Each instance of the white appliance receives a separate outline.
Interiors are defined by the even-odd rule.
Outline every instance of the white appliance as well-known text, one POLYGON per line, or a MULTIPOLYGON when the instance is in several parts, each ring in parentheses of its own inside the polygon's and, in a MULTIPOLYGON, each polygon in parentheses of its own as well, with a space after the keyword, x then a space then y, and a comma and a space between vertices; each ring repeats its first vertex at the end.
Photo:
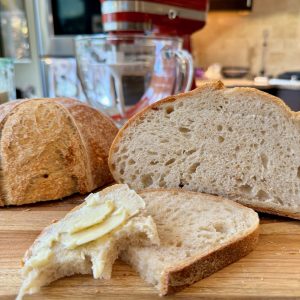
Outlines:
POLYGON ((74 55, 74 45, 73 40, 76 35, 82 35, 102 32, 101 9, 101 4, 99 0, 23 0, 28 21, 29 35, 31 54, 31 61, 22 64, 16 63, 16 86, 25 91, 31 91, 36 96, 52 97, 57 96, 65 96, 78 98, 83 100, 84 96, 78 79, 76 73, 76 63, 74 55))

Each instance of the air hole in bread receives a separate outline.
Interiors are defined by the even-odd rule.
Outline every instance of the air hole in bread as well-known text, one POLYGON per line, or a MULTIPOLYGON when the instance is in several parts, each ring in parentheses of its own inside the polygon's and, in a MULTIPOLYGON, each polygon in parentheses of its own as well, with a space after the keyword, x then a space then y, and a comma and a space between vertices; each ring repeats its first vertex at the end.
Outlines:
POLYGON ((131 179, 134 181, 136 179, 136 175, 132 174, 134 175, 131 175, 131 179))
POLYGON ((179 127, 179 131, 182 133, 187 133, 191 131, 189 128, 183 127, 179 127))
POLYGON ((263 130, 261 132, 262 136, 263 135, 267 132, 263 130))
POLYGON ((163 143, 168 143, 170 141, 166 139, 161 139, 160 142, 163 143))
POLYGON ((182 188, 186 185, 182 182, 180 182, 178 186, 180 188, 182 188))
POLYGON ((266 201, 266 200, 270 199, 270 197, 268 193, 262 190, 259 190, 256 196, 258 199, 262 201, 266 201))
POLYGON ((192 149, 188 151, 185 153, 188 155, 190 155, 196 152, 196 149, 192 149))
POLYGON ((181 100, 179 103, 178 101, 177 107, 179 107, 179 108, 183 106, 183 102, 181 100))
POLYGON ((175 245, 177 247, 181 247, 182 246, 182 242, 181 241, 177 241, 175 245))
POLYGON ((147 153, 151 155, 157 155, 158 153, 154 151, 148 150, 147 153))
POLYGON ((249 185, 248 184, 240 186, 240 190, 242 193, 251 194, 252 192, 252 187, 249 185))
POLYGON ((273 124, 273 129, 277 130, 276 129, 278 128, 278 124, 273 124))
POLYGON ((44 173, 43 178, 48 178, 49 176, 49 174, 45 174, 44 173))
POLYGON ((129 159, 128 164, 130 165, 134 165, 136 163, 133 159, 129 159))
POLYGON ((161 178, 159 181, 159 187, 166 187, 166 181, 165 183, 164 178, 161 178))
POLYGON ((256 149, 258 148, 258 144, 253 144, 253 148, 256 149))
POLYGON ((201 163, 195 163, 193 164, 189 167, 188 172, 191 174, 196 172, 196 170, 200 164, 201 163))
POLYGON ((300 178, 300 167, 298 167, 297 172, 297 177, 300 178))
POLYGON ((114 164, 115 163, 111 164, 111 169, 114 171, 116 169, 116 165, 114 164))
POLYGON ((124 147, 120 149, 120 153, 126 153, 128 151, 127 147, 124 147))
POLYGON ((234 150, 237 152, 241 151, 240 150, 240 146, 237 145, 234 150))
POLYGON ((167 106, 165 110, 166 114, 170 114, 174 111, 174 107, 172 106, 167 106))
POLYGON ((275 202, 281 205, 284 205, 284 203, 281 198, 277 197, 274 198, 274 202, 275 202))
POLYGON ((214 227, 216 232, 222 233, 226 232, 226 228, 225 228, 224 224, 220 223, 217 223, 213 225, 214 227))
POLYGON ((218 125, 217 128, 218 131, 222 131, 223 128, 222 125, 218 125))
POLYGON ((158 164, 158 161, 154 160, 152 160, 151 162, 150 160, 150 165, 154 165, 158 164))
POLYGON ((173 158, 171 159, 169 159, 165 164, 165 166, 167 166, 175 162, 175 159, 173 158))
POLYGON ((124 169, 122 167, 120 170, 120 174, 123 175, 124 173, 124 169))
POLYGON ((268 167, 268 157, 263 153, 260 155, 262 164, 265 169, 269 168, 268 167))
POLYGON ((229 132, 232 132, 233 131, 232 127, 229 126, 228 129, 229 132))
POLYGON ((225 137, 219 136, 218 138, 218 142, 221 143, 223 143, 225 139, 223 138, 225 137))
POLYGON ((152 185, 153 183, 152 175, 150 174, 146 174, 141 176, 141 181, 143 185, 144 188, 146 188, 152 185))
POLYGON ((242 181, 243 183, 242 179, 238 178, 236 178, 236 183, 239 185, 241 185, 242 181))

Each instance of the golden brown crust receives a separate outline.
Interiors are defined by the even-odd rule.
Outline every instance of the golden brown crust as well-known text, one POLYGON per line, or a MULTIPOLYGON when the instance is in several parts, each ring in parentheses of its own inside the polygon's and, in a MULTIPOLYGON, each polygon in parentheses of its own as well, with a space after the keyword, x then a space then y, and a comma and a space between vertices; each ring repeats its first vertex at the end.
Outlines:
POLYGON ((91 183, 88 190, 80 190, 82 194, 86 193, 105 184, 114 181, 108 167, 108 153, 113 140, 118 131, 112 120, 100 112, 80 102, 67 98, 56 98, 55 101, 63 105, 70 113, 74 119, 77 127, 82 139, 87 152, 91 178, 91 183))
MULTIPOLYGON (((144 118, 145 118, 148 112, 155 109, 161 105, 166 103, 170 103, 179 100, 188 101, 191 96, 197 95, 203 92, 215 90, 225 90, 225 92, 229 94, 238 92, 243 93, 255 93, 256 95, 260 95, 262 100, 264 101, 273 103, 279 107, 284 114, 291 119, 293 119, 298 123, 300 120, 300 112, 295 112, 290 109, 281 99, 261 91, 254 88, 238 87, 236 88, 226 89, 223 83, 220 80, 203 83, 197 88, 189 92, 167 97, 150 105, 134 116, 129 120, 126 123, 120 130, 112 143, 109 153, 108 164, 111 172, 116 182, 120 182, 118 176, 114 169, 112 159, 113 154, 121 139, 126 133, 127 128, 133 126, 144 118)), ((284 216, 297 219, 300 219, 300 213, 294 213, 283 210, 279 210, 268 208, 264 208, 258 207, 254 205, 246 205, 253 208, 258 211, 263 212, 284 216)))
POLYGON ((255 229, 246 236, 230 242, 231 243, 211 252, 206 255, 202 255, 192 262, 179 265, 174 268, 169 269, 165 275, 166 280, 164 281, 166 284, 163 288, 162 295, 170 294, 178 291, 204 278, 209 276, 217 271, 249 254, 255 247, 258 241, 259 233, 258 225, 255 229), (181 280, 185 280, 185 284, 181 284, 181 280), (187 277, 189 281, 187 284, 187 277))
POLYGON ((269 208, 258 207, 258 206, 242 203, 241 204, 243 205, 253 209, 256 211, 264 213, 286 217, 300 220, 300 213, 294 213, 282 210, 278 210, 269 208))
MULTIPOLYGON (((2 133, 1 140, 1 149, 2 165, 0 193, 0 206, 7 205, 18 205, 40 201, 59 199, 76 192, 85 193, 89 192, 112 181, 112 177, 109 170, 107 162, 109 148, 112 141, 118 130, 110 119, 96 110, 75 100, 67 98, 58 98, 50 99, 46 98, 44 99, 29 99, 13 101, 0 106, 0 129, 2 133), (52 185, 53 177, 46 175, 47 180, 42 179, 43 174, 42 167, 46 170, 50 167, 51 161, 50 157, 54 153, 48 155, 43 153, 43 162, 35 164, 31 158, 32 164, 38 168, 27 173, 24 169, 21 180, 15 181, 13 177, 18 177, 17 172, 22 171, 17 165, 14 165, 13 153, 18 150, 11 150, 12 142, 18 147, 14 141, 20 136, 25 136, 20 133, 17 134, 12 130, 5 126, 8 120, 16 124, 16 128, 21 128, 17 120, 12 121, 14 118, 23 117, 22 113, 17 112, 25 110, 27 114, 30 109, 24 107, 28 107, 39 103, 44 105, 52 103, 51 110, 52 114, 55 109, 61 113, 61 117, 65 114, 64 121, 69 123, 70 140, 66 141, 68 144, 64 145, 64 149, 63 153, 55 154, 57 158, 63 155, 62 162, 67 171, 65 176, 61 176, 62 180, 56 178, 57 183, 52 185), (14 172, 12 166, 18 167, 17 168, 14 176, 8 180, 7 174, 14 172), (18 182, 18 188, 12 186, 13 182, 18 182), (31 193, 32 184, 35 184, 35 191, 31 193), (3 133, 4 128, 9 135, 3 133), (6 154, 2 155, 5 149, 6 154)), ((26 167, 30 168, 28 164, 21 163, 26 167)), ((40 153, 36 153, 36 157, 41 157, 40 153)), ((68 136, 65 131, 64 136, 68 136)), ((23 161, 27 159, 24 156, 23 161)), ((53 164, 58 162, 52 161, 53 164)))
MULTIPOLYGON (((26 100, 17 100, 8 102, 4 104, 0 105, 0 132, 1 132, 5 123, 5 121, 10 114, 13 110, 16 107, 22 103, 26 101, 28 101, 28 99, 24 99, 26 100)), ((0 206, 4 206, 5 204, 5 197, 3 189, 1 183, 0 186, 0 206)), ((1 163, 1 159, 0 161, 0 171, 1 169, 2 170, 1 163)), ((0 176, 1 179, 2 177, 2 171, 1 171, 0 176)), ((1 136, 0 139, 1 141, 1 136)))

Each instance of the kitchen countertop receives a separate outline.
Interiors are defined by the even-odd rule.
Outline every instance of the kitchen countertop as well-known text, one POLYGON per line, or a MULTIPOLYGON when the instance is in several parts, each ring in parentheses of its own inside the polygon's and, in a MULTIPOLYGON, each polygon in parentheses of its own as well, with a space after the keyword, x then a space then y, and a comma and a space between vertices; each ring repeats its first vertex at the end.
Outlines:
MULTIPOLYGON (((251 79, 231 79, 224 78, 220 79, 224 84, 227 87, 252 87, 260 89, 266 89, 277 88, 295 90, 300 90, 300 82, 299 80, 295 81, 282 80, 278 79, 273 79, 261 81, 255 81, 251 79)), ((204 82, 208 82, 210 80, 201 80, 197 79, 196 82, 196 86, 198 86, 202 83, 204 82)))

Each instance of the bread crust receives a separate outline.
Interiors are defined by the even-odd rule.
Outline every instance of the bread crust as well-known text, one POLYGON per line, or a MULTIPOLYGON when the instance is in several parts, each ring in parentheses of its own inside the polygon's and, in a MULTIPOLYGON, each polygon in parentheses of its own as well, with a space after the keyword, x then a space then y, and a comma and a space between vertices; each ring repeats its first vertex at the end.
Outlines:
MULTIPOLYGON (((191 259, 187 259, 182 263, 167 269, 162 276, 160 295, 162 296, 174 293, 181 290, 190 285, 204 278, 209 276, 219 270, 247 255, 254 249, 258 242, 259 234, 259 222, 244 236, 230 240, 227 244, 209 251, 191 259)), ((196 195, 202 193, 190 191, 184 191, 180 189, 150 189, 148 190, 142 190, 138 192, 140 196, 147 193, 158 192, 181 193, 187 195, 196 195)), ((245 209, 245 206, 233 201, 226 199, 221 196, 206 194, 207 198, 214 201, 224 202, 230 202, 230 204, 239 208, 240 209, 245 209)))
MULTIPOLYGON (((109 153, 108 164, 111 172, 116 182, 120 182, 120 179, 115 171, 113 159, 112 157, 122 138, 125 135, 128 128, 143 120, 146 116, 148 111, 154 110, 163 104, 167 103, 171 103, 178 100, 188 101, 190 97, 194 96, 205 91, 224 90, 228 94, 238 92, 247 92, 254 93, 261 96, 262 101, 271 102, 278 106, 285 115, 289 118, 296 121, 296 122, 300 122, 300 112, 295 112, 290 109, 281 99, 261 91, 254 88, 239 87, 227 89, 221 81, 217 80, 218 81, 212 81, 201 84, 199 87, 189 92, 167 97, 152 104, 145 108, 140 112, 135 115, 130 119, 126 123, 120 130, 116 136, 111 146, 109 153)), ((277 215, 284 216, 296 219, 300 219, 300 212, 295 213, 290 211, 285 210, 284 208, 280 210, 248 204, 243 204, 258 211, 277 215)), ((229 199, 236 201, 240 201, 233 197, 229 199)))
POLYGON ((164 274, 164 283, 161 295, 171 294, 180 290, 206 277, 207 277, 230 264, 249 254, 255 247, 258 241, 259 233, 259 229, 258 226, 245 237, 232 241, 228 244, 205 255, 200 256, 193 261, 171 268, 164 274), (180 284, 181 279, 186 281, 187 276, 190 276, 188 283, 180 284))
POLYGON ((91 191, 105 184, 113 181, 113 178, 109 170, 107 160, 108 162, 108 155, 111 144, 118 131, 117 128, 111 119, 97 110, 87 105, 69 98, 55 98, 54 100, 66 108, 74 120, 78 131, 80 135, 88 157, 88 167, 90 171, 90 184, 88 190, 79 191, 83 194, 91 191))
MULTIPOLYGON (((59 186, 54 187, 48 190, 44 197, 38 197, 39 193, 31 196, 30 191, 25 194, 21 187, 25 184, 27 179, 23 177, 23 183, 19 181, 20 189, 14 188, 14 196, 10 195, 10 186, 7 184, 4 170, 1 168, 0 202, 0 206, 9 205, 19 205, 41 201, 60 199, 73 193, 78 192, 84 194, 91 191, 112 181, 113 179, 108 167, 107 161, 109 148, 118 130, 114 123, 109 118, 98 111, 78 101, 68 98, 42 98, 38 99, 28 99, 9 102, 0 106, 0 129, 2 132, 8 119, 15 118, 14 113, 25 104, 27 105, 36 104, 37 102, 45 104, 52 103, 52 106, 63 112, 70 127, 74 129, 74 135, 73 139, 76 139, 76 146, 67 153, 68 156, 64 158, 66 163, 74 166, 74 188, 68 187, 68 192, 65 188, 64 182, 59 186)), ((1 140, 1 144, 4 145, 6 137, 2 133, 1 140)), ((43 162, 39 163, 37 157, 37 165, 42 166, 43 162)), ((13 134, 10 139, 16 138, 13 134)), ((5 172, 13 172, 12 169, 5 172)), ((3 165, 3 154, 2 156, 2 167, 3 165)), ((5 147, 9 147, 8 143, 5 147)))

